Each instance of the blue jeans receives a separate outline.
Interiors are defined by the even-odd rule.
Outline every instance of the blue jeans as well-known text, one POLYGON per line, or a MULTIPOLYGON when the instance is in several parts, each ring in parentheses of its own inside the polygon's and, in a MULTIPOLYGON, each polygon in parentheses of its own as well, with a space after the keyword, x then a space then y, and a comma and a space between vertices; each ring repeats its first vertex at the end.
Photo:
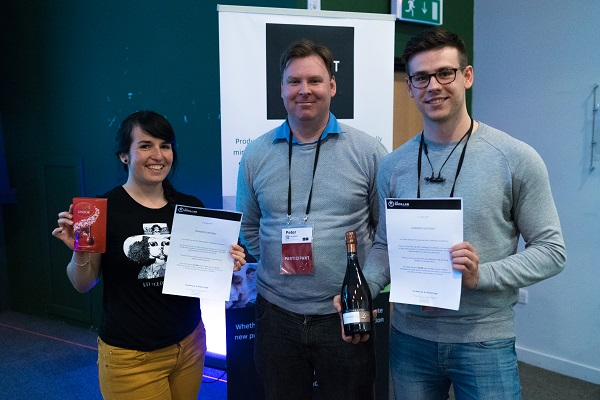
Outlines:
POLYGON ((521 399, 521 392, 514 338, 472 343, 441 343, 424 340, 404 334, 392 327, 390 338, 390 367, 396 400, 445 400, 449 398, 449 389, 452 383, 456 400, 514 400, 521 399))
POLYGON ((341 338, 341 329, 340 316, 336 313, 325 315, 302 315, 285 310, 267 301, 259 295, 256 304, 256 336, 254 357, 258 373, 264 386, 267 400, 306 400, 312 398, 313 384, 315 374, 318 383, 319 399, 342 400, 369 400, 374 398, 375 369, 376 365, 374 340, 373 336, 367 341, 356 345, 344 342, 341 338))

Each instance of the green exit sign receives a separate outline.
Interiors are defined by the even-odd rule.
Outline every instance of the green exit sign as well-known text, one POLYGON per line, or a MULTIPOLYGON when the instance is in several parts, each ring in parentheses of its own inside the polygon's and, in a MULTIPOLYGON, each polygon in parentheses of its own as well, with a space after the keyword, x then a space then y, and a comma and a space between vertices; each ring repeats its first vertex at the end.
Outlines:
POLYGON ((396 19, 410 22, 434 25, 442 25, 443 19, 443 0, 392 0, 392 13, 396 15, 396 19))

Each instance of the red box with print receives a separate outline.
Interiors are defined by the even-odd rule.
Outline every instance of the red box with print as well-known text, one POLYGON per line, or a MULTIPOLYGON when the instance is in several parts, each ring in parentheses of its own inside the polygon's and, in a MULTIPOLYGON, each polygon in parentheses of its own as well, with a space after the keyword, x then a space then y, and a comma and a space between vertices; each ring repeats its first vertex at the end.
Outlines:
POLYGON ((75 237, 74 242, 74 251, 85 252, 102 253, 106 251, 106 228, 107 206, 107 199, 103 198, 73 198, 73 229, 75 237))

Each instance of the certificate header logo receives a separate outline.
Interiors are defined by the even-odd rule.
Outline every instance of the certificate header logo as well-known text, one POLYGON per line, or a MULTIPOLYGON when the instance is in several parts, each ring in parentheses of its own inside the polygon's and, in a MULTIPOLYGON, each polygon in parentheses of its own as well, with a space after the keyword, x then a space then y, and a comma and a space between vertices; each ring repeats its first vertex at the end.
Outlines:
POLYGON ((388 208, 403 208, 410 207, 410 203, 409 202, 394 200, 389 199, 387 204, 388 206, 388 208))
POLYGON ((181 206, 179 206, 177 210, 178 213, 184 213, 197 215, 198 214, 198 210, 181 206))

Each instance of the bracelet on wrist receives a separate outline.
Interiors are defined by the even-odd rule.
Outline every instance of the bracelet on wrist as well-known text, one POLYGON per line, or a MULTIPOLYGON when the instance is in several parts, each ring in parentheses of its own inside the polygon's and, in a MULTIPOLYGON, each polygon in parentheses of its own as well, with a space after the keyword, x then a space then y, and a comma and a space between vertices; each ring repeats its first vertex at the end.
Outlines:
POLYGON ((88 264, 89 264, 90 260, 90 254, 88 251, 87 255, 87 259, 84 263, 80 264, 75 261, 75 255, 73 255, 72 260, 75 265, 79 267, 82 267, 88 264))

